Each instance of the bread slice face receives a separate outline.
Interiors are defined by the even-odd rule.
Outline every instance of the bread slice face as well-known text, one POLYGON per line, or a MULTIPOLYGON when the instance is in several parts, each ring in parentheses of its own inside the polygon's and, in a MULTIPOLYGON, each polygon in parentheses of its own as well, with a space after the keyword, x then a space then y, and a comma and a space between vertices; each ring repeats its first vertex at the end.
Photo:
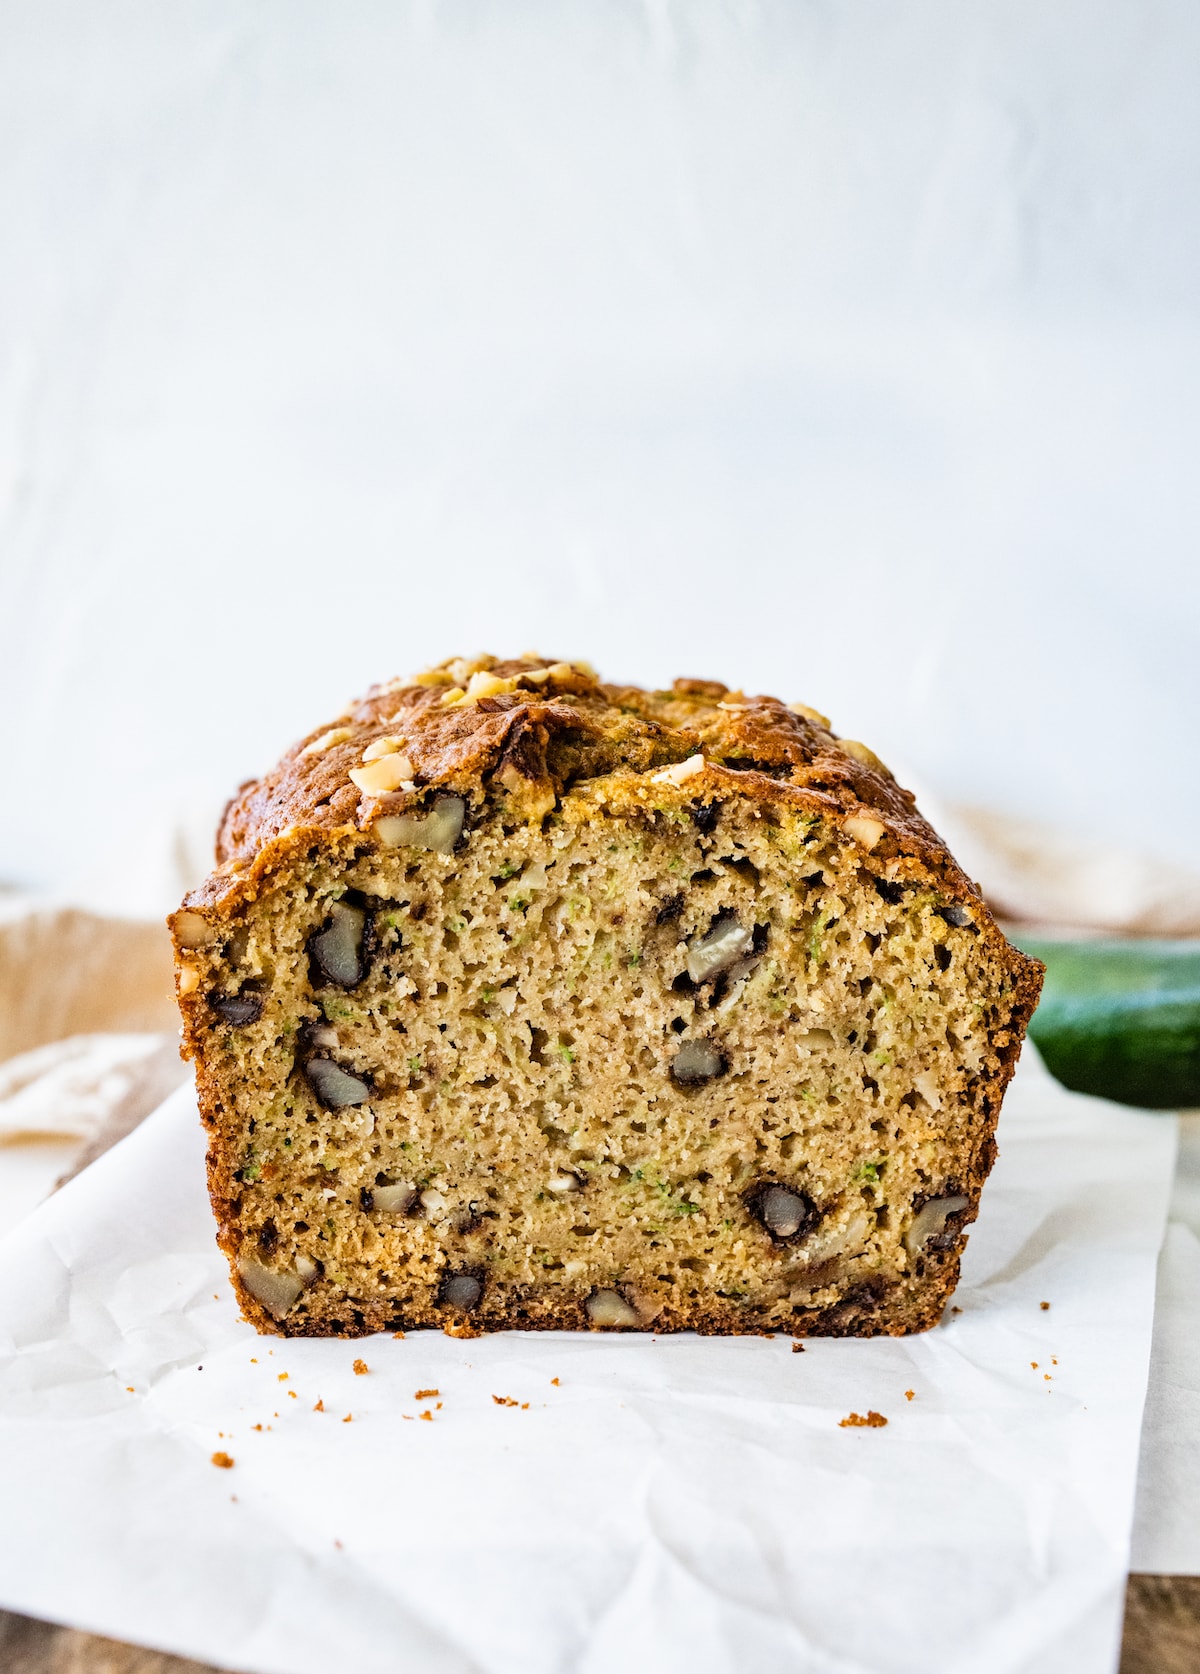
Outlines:
POLYGON ((906 793, 865 746, 837 739, 816 711, 684 680, 665 693, 601 685, 585 666, 529 659, 458 661, 373 692, 240 793, 223 818, 216 871, 172 918, 186 1054, 194 1058, 218 1233, 245 1316, 262 1331, 314 1336, 438 1326, 453 1332, 540 1328, 861 1335, 925 1330, 941 1317, 993 1157, 995 1122, 1041 982, 1041 966, 1014 949, 906 793))

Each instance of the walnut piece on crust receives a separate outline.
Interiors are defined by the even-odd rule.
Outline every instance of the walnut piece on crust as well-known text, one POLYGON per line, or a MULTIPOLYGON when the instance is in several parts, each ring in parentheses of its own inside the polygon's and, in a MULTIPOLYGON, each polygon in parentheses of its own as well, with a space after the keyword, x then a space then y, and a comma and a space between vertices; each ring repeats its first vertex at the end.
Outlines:
POLYGON ((459 659, 373 690, 236 795, 221 820, 215 870, 173 917, 186 1054, 195 1059, 216 1225, 245 1314, 261 1331, 340 1336, 435 1325, 461 1337, 509 1327, 853 1335, 923 1330, 941 1317, 993 1157, 995 1120, 1041 983, 1041 967, 1008 944, 973 886, 873 750, 837 736, 820 710, 691 678, 659 691, 602 683, 585 663, 532 657, 459 659))

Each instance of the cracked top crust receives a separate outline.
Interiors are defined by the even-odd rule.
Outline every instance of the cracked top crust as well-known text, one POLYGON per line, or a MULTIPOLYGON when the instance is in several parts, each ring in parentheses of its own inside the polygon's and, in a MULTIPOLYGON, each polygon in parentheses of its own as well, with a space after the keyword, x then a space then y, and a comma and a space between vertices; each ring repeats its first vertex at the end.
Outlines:
POLYGON ((461 796, 470 812, 500 801, 516 820, 538 820, 590 781, 607 781, 627 794, 652 785, 709 802, 736 794, 768 805, 781 799, 840 820, 864 848, 915 858, 941 872, 943 886, 960 899, 981 900, 906 791, 866 745, 837 737, 825 716, 805 705, 733 691, 719 681, 681 678, 667 691, 601 683, 588 664, 547 661, 531 654, 514 659, 451 659, 409 679, 382 684, 293 747, 269 773, 243 785, 224 811, 217 837, 217 870, 188 897, 187 906, 224 906, 313 835, 367 831, 382 817, 419 813, 444 793, 461 796), (365 773, 364 758, 381 770, 365 773))

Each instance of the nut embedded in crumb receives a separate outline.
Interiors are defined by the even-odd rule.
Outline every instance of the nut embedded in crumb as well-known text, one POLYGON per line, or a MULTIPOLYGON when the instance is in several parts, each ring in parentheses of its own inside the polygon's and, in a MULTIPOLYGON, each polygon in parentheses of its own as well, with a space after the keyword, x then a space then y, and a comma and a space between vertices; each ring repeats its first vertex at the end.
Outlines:
POLYGON ((198 988, 200 980, 199 972, 191 965, 185 962, 181 962, 178 968, 178 993, 181 998, 190 995, 198 988))
POLYGON ((411 847, 450 855, 461 837, 467 805, 461 796, 444 794, 436 799, 430 812, 422 816, 412 815, 385 816, 375 823, 374 830, 380 841, 388 847, 411 847))
POLYGON ((445 1275, 439 1285, 438 1300, 442 1303, 467 1313, 478 1307, 483 1293, 483 1282, 477 1275, 468 1272, 445 1275))
POLYGON ((854 841, 867 851, 873 850, 884 834, 886 828, 882 822, 874 817, 863 815, 853 815, 843 820, 843 829, 854 841))
POLYGON ((619 1329, 636 1328, 641 1322, 635 1309, 617 1290, 602 1289, 594 1292, 585 1302, 585 1310, 592 1325, 605 1329, 619 1329))
POLYGON ((366 1362, 360 1358, 354 1360, 352 1369, 355 1375, 364 1375, 368 1373, 369 1368, 366 1362))
POLYGON ((886 1426, 888 1422, 887 1418, 878 1412, 870 1409, 865 1416, 852 1411, 847 1417, 839 1421, 839 1427, 861 1427, 878 1428, 886 1426))
MULTIPOLYGON (((386 756, 396 755, 403 756, 407 741, 404 737, 393 735, 381 735, 365 748, 362 755, 362 764, 368 764, 386 756)), ((414 773, 411 771, 405 776, 411 778, 414 773)))
POLYGON ((754 939, 753 931, 743 926, 734 912, 726 911, 721 913, 704 936, 694 937, 688 944, 686 968, 690 981, 698 986, 713 979, 741 960, 752 951, 754 939))
POLYGON ((652 783, 681 785, 703 771, 706 765, 704 756, 698 753, 680 762, 674 763, 652 775, 652 783))
POLYGON ((221 938, 221 932, 200 913, 190 909, 183 909, 175 914, 172 921, 175 934, 180 946, 186 949, 197 949, 207 946, 221 938))
POLYGON ((856 740, 843 738, 838 741, 840 749, 862 764, 888 777, 894 777, 886 766, 870 747, 856 740))
POLYGON ((828 730, 832 727, 830 719, 822 713, 811 706, 795 701, 787 706, 790 711, 828 730))
POLYGON ((364 794, 374 797, 381 796, 411 785, 414 772, 413 766, 408 757, 396 754, 383 756, 349 772, 349 778, 364 794))
POLYGON ((330 729, 308 744, 300 753, 301 757, 321 753, 340 743, 345 742, 354 736, 353 728, 343 726, 330 729))
POLYGON ((944 1247, 940 1241, 949 1236, 951 1243, 957 1235, 956 1231, 947 1232, 948 1222, 968 1207, 969 1199, 961 1193, 930 1199, 919 1209, 905 1235, 905 1244, 909 1254, 915 1257, 928 1244, 932 1243, 934 1248, 944 1247))
POLYGON ((813 1229, 819 1217, 815 1204, 805 1195, 773 1182, 762 1182, 746 1197, 747 1206, 777 1241, 788 1241, 813 1229))
POLYGON ((235 1461, 227 1452, 221 1451, 215 1451, 211 1457, 211 1463, 215 1466, 224 1469, 232 1468, 235 1461))
POLYGON ((678 1084, 686 1086, 699 1085, 721 1075, 726 1067, 726 1061, 722 1053, 706 1039, 685 1039, 670 1065, 670 1074, 678 1084))

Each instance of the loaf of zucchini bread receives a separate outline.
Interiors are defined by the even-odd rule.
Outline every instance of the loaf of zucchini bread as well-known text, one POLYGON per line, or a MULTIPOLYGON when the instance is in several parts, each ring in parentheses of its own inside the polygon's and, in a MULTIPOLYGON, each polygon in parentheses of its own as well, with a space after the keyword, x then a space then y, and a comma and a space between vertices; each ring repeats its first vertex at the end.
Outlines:
POLYGON ((194 1059, 218 1233, 245 1316, 262 1331, 319 1336, 438 1325, 462 1336, 486 1329, 571 1328, 852 1335, 913 1332, 935 1324, 956 1282, 966 1232, 994 1157, 996 1116, 1040 987, 1042 967, 1007 943, 979 894, 878 758, 809 707, 685 678, 666 691, 601 684, 585 663, 461 658, 374 689, 234 797, 220 825, 216 869, 172 917, 185 1054, 194 1059))

